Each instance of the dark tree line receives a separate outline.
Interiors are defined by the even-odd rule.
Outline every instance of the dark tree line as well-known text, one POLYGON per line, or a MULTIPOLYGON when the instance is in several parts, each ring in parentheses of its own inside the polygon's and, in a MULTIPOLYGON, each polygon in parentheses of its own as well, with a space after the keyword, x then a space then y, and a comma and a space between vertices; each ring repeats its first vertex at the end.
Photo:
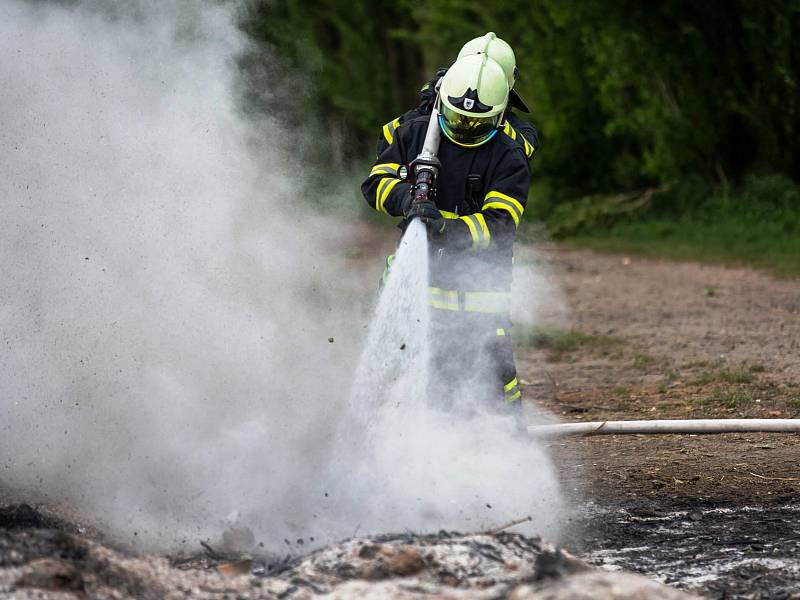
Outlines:
POLYGON ((491 30, 513 44, 522 76, 516 87, 533 108, 532 120, 540 129, 542 146, 535 171, 554 199, 637 189, 694 177, 713 183, 737 184, 750 174, 779 173, 800 182, 800 0, 663 0, 655 3, 636 0, 545 0, 466 3, 461 0, 409 1, 273 0, 252 4, 244 26, 255 38, 267 44, 292 82, 266 100, 269 110, 283 109, 285 117, 315 124, 323 134, 316 149, 319 159, 362 160, 371 156, 380 126, 414 104, 418 87, 440 66, 448 66, 463 42, 491 30))

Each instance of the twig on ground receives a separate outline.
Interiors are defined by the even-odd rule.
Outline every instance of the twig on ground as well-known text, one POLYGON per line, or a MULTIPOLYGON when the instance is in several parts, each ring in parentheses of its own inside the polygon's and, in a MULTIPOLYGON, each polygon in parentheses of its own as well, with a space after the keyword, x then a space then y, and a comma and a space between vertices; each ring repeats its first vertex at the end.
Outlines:
POLYGON ((773 477, 769 477, 750 472, 749 474, 760 479, 774 481, 800 481, 800 478, 791 478, 773 477))
POLYGON ((523 523, 532 521, 532 516, 528 516, 523 518, 517 519, 510 522, 499 527, 484 532, 482 533, 492 535, 499 533, 504 530, 523 523))
POLYGON ((547 369, 543 369, 546 375, 555 389, 558 389, 559 385, 558 384, 550 373, 547 369))
POLYGON ((206 542, 201 540, 199 543, 204 549, 209 557, 216 560, 220 560, 224 558, 223 556, 218 553, 206 542))

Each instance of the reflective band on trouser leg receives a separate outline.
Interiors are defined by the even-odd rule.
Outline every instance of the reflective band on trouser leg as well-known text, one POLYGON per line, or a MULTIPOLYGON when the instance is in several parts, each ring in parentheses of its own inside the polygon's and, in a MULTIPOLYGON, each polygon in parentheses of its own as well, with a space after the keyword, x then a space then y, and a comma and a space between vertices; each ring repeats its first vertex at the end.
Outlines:
POLYGON ((504 210, 510 213, 515 223, 517 227, 524 211, 523 205, 517 200, 512 197, 497 191, 491 191, 485 196, 482 210, 493 208, 504 210))
MULTIPOLYGON (((511 301, 510 292, 460 292, 456 290, 444 290, 440 288, 430 287, 429 292, 430 305, 435 308, 445 310, 495 314, 507 314, 510 309, 511 301)), ((498 330, 497 335, 505 335, 505 330, 498 330)))
POLYGON ((459 311, 459 295, 457 290, 443 290, 439 288, 431 287, 429 289, 429 302, 432 307, 442 310, 446 310, 459 311))
POLYGON ((464 292, 464 310, 468 312, 491 313, 508 313, 510 310, 511 300, 510 293, 504 292, 464 292))
POLYGON ((387 142, 391 145, 393 142, 394 134, 396 130, 400 123, 398 118, 391 122, 384 125, 383 128, 383 135, 387 142))
POLYGON ((481 213, 477 213, 460 217, 460 219, 466 223, 469 229, 473 241, 472 245, 473 249, 480 248, 485 248, 489 246, 491 236, 484 217, 481 213))
POLYGON ((388 255, 386 259, 386 265, 381 278, 381 283, 385 283, 388 278, 395 255, 388 255))
POLYGON ((513 402, 519 400, 521 397, 521 392, 518 381, 517 377, 514 377, 512 380, 504 385, 504 397, 506 402, 513 402))

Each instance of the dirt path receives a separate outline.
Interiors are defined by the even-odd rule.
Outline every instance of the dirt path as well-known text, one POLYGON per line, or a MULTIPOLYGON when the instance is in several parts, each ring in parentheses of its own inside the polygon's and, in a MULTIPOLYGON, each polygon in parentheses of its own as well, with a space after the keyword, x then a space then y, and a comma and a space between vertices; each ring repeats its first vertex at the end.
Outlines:
MULTIPOLYGON (((662 262, 548 246, 535 251, 549 268, 551 281, 561 290, 571 324, 565 329, 562 316, 539 323, 537 331, 518 348, 518 366, 526 393, 565 421, 647 418, 751 417, 800 417, 800 280, 777 280, 749 269, 687 263, 662 262)), ((740 501, 800 498, 800 439, 794 434, 732 434, 713 436, 612 436, 572 439, 550 443, 553 453, 563 469, 566 488, 599 502, 661 497, 740 501)), ((517 256, 532 260, 532 249, 523 247, 517 256)))

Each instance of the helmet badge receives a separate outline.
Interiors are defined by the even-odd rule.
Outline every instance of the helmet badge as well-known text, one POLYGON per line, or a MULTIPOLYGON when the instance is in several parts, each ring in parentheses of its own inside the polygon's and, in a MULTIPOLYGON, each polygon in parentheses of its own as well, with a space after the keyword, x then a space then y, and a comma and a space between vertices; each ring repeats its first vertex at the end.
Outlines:
POLYGON ((448 96, 448 100, 454 107, 462 109, 466 111, 478 113, 485 113, 491 111, 492 107, 481 103, 478 97, 477 91, 470 88, 468 88, 462 97, 456 97, 448 96))

